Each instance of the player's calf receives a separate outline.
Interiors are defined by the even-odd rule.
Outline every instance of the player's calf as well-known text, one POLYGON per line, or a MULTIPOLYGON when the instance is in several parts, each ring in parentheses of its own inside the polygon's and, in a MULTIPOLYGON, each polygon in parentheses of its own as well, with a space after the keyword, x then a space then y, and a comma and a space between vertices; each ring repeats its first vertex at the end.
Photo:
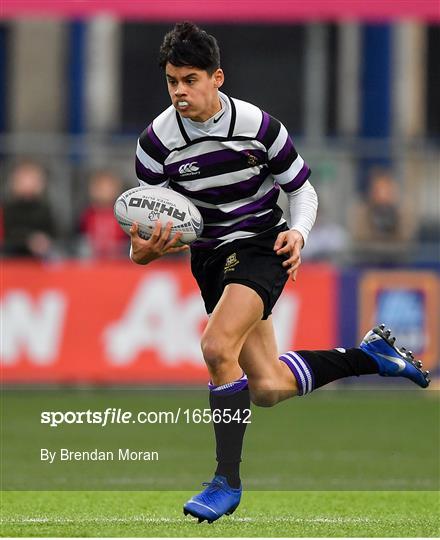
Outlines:
POLYGON ((261 389, 263 388, 253 389, 250 385, 250 396, 251 402, 255 405, 259 407, 272 407, 280 401, 278 391, 274 389, 261 389))
POLYGON ((298 393, 298 388, 295 380, 287 370, 287 377, 284 376, 283 370, 281 370, 281 376, 277 377, 268 377, 255 379, 249 376, 249 385, 250 397, 253 404, 260 407, 273 407, 279 402, 294 396, 298 393))

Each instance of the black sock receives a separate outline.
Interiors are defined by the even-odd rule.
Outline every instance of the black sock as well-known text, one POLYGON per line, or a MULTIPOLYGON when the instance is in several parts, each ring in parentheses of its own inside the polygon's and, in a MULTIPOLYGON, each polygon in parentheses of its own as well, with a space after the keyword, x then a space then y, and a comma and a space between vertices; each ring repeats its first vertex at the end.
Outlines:
POLYGON ((308 350, 294 351, 290 351, 282 355, 280 359, 286 363, 292 371, 298 383, 299 391, 299 396, 308 393, 333 381, 350 376, 357 376, 378 373, 378 367, 376 363, 369 355, 358 348, 352 348, 348 349, 340 349, 313 351, 308 350))
POLYGON ((216 441, 216 457, 218 464, 215 474, 221 475, 225 477, 232 488, 240 488, 240 478, 239 471, 244 434, 246 429, 246 425, 243 421, 247 416, 244 409, 250 409, 250 399, 248 386, 236 393, 223 395, 221 393, 217 394, 211 390, 210 395, 210 404, 213 415, 229 421, 229 417, 223 417, 222 411, 228 409, 227 413, 233 417, 236 412, 236 421, 227 422, 227 421, 213 422, 216 441), (214 410, 219 412, 214 415, 214 410))

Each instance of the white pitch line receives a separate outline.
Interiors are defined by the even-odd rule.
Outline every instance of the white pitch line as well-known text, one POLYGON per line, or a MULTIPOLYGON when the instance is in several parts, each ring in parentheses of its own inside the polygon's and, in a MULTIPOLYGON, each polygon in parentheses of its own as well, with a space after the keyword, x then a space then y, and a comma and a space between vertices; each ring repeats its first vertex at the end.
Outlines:
MULTIPOLYGON (((78 519, 69 518, 41 517, 30 517, 2 518, 0 522, 4 524, 16 525, 37 524, 45 524, 49 525, 56 524, 110 524, 114 523, 118 524, 133 523, 154 524, 158 525, 163 524, 181 524, 190 523, 189 519, 181 517, 173 518, 159 517, 155 518, 142 516, 116 517, 107 517, 83 518, 79 517, 78 519)), ((328 524, 371 524, 390 523, 391 520, 385 519, 373 519, 365 517, 328 517, 324 516, 320 517, 305 518, 289 516, 280 516, 271 518, 263 517, 235 517, 231 516, 227 522, 250 523, 278 523, 307 524, 305 523, 317 524, 321 523, 328 524)), ((402 522, 402 518, 396 521, 402 522)))
POLYGON ((152 518, 137 516, 125 517, 127 518, 109 517, 83 518, 73 519, 74 518, 38 517, 10 518, 2 518, 1 523, 8 524, 30 524, 34 523, 49 524, 95 523, 131 523, 135 522, 144 523, 177 523, 182 521, 182 518, 166 518, 162 517, 158 518, 152 518))

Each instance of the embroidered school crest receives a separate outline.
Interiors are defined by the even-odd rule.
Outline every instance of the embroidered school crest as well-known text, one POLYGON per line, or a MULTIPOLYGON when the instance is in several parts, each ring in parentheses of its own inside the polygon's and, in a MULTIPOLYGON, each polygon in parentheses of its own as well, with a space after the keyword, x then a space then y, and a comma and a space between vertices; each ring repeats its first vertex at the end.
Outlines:
POLYGON ((247 156, 247 162, 250 167, 252 167, 258 165, 259 162, 258 157, 250 153, 248 153, 247 156))
POLYGON ((234 267, 239 264, 236 253, 233 253, 226 258, 226 260, 224 268, 224 272, 234 271, 234 267))

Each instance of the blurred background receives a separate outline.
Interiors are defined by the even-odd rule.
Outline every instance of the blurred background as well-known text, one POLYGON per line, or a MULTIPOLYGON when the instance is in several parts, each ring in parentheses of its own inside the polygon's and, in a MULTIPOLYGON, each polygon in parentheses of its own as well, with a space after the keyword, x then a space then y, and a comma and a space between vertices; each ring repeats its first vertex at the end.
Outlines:
POLYGON ((119 193, 137 184, 134 171, 134 155, 137 136, 169 103, 164 76, 156 62, 163 35, 179 20, 194 20, 219 39, 226 80, 224 93, 252 102, 281 120, 291 133, 298 150, 312 167, 312 180, 320 199, 319 215, 304 252, 304 264, 296 286, 289 285, 274 314, 281 348, 323 348, 355 345, 374 322, 385 322, 438 376, 439 366, 440 224, 440 14, 438 2, 427 0, 408 2, 378 1, 250 2, 186 2, 56 1, 3 0, 0 24, 0 148, 1 196, 0 237, 2 257, 2 373, 4 382, 124 383, 203 382, 207 377, 198 343, 205 317, 197 289, 189 273, 187 257, 167 258, 145 268, 128 262, 128 240, 113 218, 113 202, 119 193))

